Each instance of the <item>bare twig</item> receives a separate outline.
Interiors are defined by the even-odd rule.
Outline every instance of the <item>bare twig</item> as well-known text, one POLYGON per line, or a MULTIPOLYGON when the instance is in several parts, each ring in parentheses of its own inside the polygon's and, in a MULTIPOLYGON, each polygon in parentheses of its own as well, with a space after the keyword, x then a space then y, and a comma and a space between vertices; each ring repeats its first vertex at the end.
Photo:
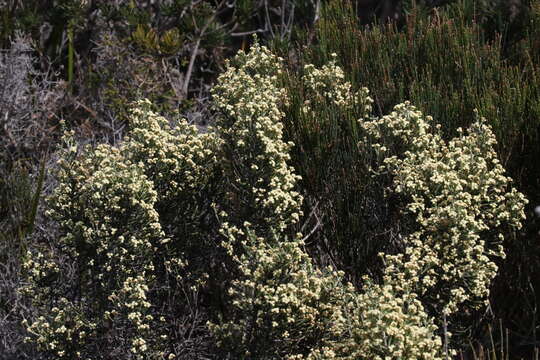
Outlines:
POLYGON ((187 96, 189 85, 190 79, 193 71, 193 67, 197 56, 201 39, 201 36, 199 36, 191 53, 190 60, 187 71, 186 72, 184 83, 182 88, 182 92, 185 98, 187 96))
POLYGON ((257 29, 255 30, 242 32, 234 33, 229 34, 234 37, 240 37, 254 34, 259 33, 263 33, 267 31, 263 29, 257 29))

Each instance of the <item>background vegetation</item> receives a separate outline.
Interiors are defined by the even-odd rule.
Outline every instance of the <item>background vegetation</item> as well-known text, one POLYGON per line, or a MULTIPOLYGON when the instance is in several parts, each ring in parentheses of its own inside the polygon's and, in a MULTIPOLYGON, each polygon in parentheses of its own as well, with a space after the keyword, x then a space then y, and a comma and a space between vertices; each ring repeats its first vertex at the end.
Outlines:
MULTIPOLYGON (((22 341, 26 333, 20 321, 33 316, 32 305, 16 291, 25 280, 21 277, 21 257, 28 247, 57 238, 59 229, 44 216, 44 198, 57 186, 54 174, 62 131, 74 130, 76 144, 120 144, 131 127, 129 111, 134 101, 148 97, 157 112, 171 119, 178 112, 202 131, 216 121, 210 91, 227 58, 250 45, 253 33, 285 59, 286 83, 291 105, 284 119, 284 138, 293 142, 291 166, 302 178, 298 185, 304 197, 302 227, 311 259, 319 267, 330 265, 344 272, 347 279, 357 286, 365 274, 381 279, 383 270, 378 253, 398 251, 398 236, 411 225, 400 220, 400 199, 386 196, 385 189, 392 180, 368 176, 372 153, 356 145, 364 139, 357 121, 364 113, 358 106, 345 110, 314 102, 316 119, 301 111, 308 96, 302 82, 306 64, 325 65, 337 54, 336 60, 354 89, 369 88, 375 116, 387 115, 395 104, 408 100, 438 123, 446 140, 456 135, 457 127, 466 127, 474 121, 474 109, 489 122, 497 138, 496 153, 517 188, 529 199, 524 226, 519 232, 508 231, 504 244, 507 254, 492 285, 488 309, 463 315, 456 329, 464 358, 533 358, 537 353, 537 299, 540 289, 536 274, 540 270, 539 245, 540 220, 533 210, 540 202, 539 134, 540 130, 540 2, 536 0, 506 1, 331 1, 204 1, 184 0, 158 1, 6 1, 0 2, 0 83, 5 84, 0 91, 0 263, 5 270, 0 282, 0 358, 39 358, 37 349, 22 341)), ((177 334, 186 347, 203 349, 206 357, 219 357, 208 334, 196 337, 186 328, 177 334)), ((174 310, 181 314, 222 307, 226 304, 225 292, 202 290, 201 307, 174 310)), ((217 264, 226 257, 213 247, 211 235, 202 250, 196 247, 184 249, 196 264, 212 257, 217 264)), ((228 273, 207 288, 224 286, 234 275, 228 273)), ((184 211, 207 217, 209 208, 184 211)), ((172 229, 177 234, 192 234, 190 229, 172 229)), ((206 271, 221 271, 214 261, 206 271)), ((213 200, 199 199, 207 207, 213 200)))

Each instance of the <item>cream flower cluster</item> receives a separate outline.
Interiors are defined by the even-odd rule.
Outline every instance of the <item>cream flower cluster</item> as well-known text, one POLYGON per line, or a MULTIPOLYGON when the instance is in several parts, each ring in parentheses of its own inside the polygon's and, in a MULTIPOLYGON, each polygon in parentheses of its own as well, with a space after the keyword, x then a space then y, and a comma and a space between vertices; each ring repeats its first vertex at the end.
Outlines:
POLYGON ((208 324, 220 345, 235 358, 302 358, 311 351, 311 347, 324 344, 325 340, 338 334, 335 325, 345 322, 341 315, 345 290, 340 275, 329 270, 324 272, 315 270, 299 239, 288 241, 286 233, 299 219, 302 198, 294 189, 299 178, 288 165, 290 145, 282 141, 281 106, 286 100, 284 90, 278 87, 278 76, 281 70, 280 60, 263 47, 256 44, 249 54, 240 53, 235 60, 236 66, 229 65, 214 90, 215 101, 223 116, 217 124, 217 131, 222 140, 228 174, 235 182, 228 197, 239 200, 221 213, 223 221, 221 231, 225 238, 223 244, 236 262, 241 276, 232 283, 229 294, 231 298, 230 313, 232 318, 219 324, 208 324), (243 214, 243 223, 234 222, 238 213, 243 214))
POLYGON ((444 358, 441 338, 436 333, 438 328, 431 317, 427 313, 423 304, 416 293, 387 278, 380 284, 375 284, 369 277, 364 277, 362 292, 357 294, 350 286, 344 291, 338 286, 339 291, 341 310, 340 315, 331 326, 334 337, 330 336, 322 339, 322 345, 315 348, 305 357, 297 356, 293 359, 324 360, 343 360, 372 359, 376 360, 403 359, 440 360, 444 358))
POLYGON ((437 310, 446 315, 456 312, 466 303, 472 306, 487 299, 490 283, 497 273, 494 257, 504 257, 502 226, 520 227, 526 201, 523 195, 510 187, 511 179, 506 176, 493 148, 496 141, 494 135, 483 119, 478 119, 466 133, 458 128, 458 136, 446 143, 432 126, 430 117, 425 117, 407 102, 396 106, 391 114, 383 118, 361 123, 376 140, 375 148, 384 158, 384 168, 394 176, 394 191, 408 199, 407 211, 416 219, 417 229, 404 239, 405 254, 384 257, 388 265, 386 272, 388 281, 401 284, 408 283, 410 288, 437 310), (390 150, 402 147, 403 155, 393 155, 390 150))
POLYGON ((391 284, 378 285, 373 283, 369 278, 364 277, 364 292, 360 294, 349 294, 344 312, 346 321, 341 327, 345 330, 344 334, 328 346, 316 350, 307 358, 311 360, 320 360, 339 359, 344 360, 367 359, 379 360, 394 359, 418 359, 433 360, 442 359, 441 354, 442 347, 441 340, 435 333, 436 327, 426 313, 422 304, 414 293, 405 292, 391 284))
POLYGON ((330 103, 344 110, 350 109, 354 106, 358 106, 362 108, 363 118, 371 112, 373 100, 369 96, 369 90, 364 87, 354 93, 351 83, 345 80, 345 76, 343 71, 340 66, 336 66, 337 54, 333 53, 331 61, 319 69, 312 64, 305 65, 302 79, 304 83, 306 93, 305 97, 309 100, 305 100, 302 110, 305 113, 313 113, 313 104, 321 103, 326 104, 330 103))
POLYGON ((23 325, 27 327, 29 336, 25 337, 26 342, 35 342, 42 349, 49 353, 54 354, 54 358, 67 359, 73 359, 84 358, 79 349, 87 347, 91 342, 92 338, 91 334, 96 330, 97 325, 89 321, 84 313, 85 309, 64 298, 59 298, 54 305, 50 309, 47 316, 40 316, 31 323, 27 320, 23 320, 23 325))
MULTIPOLYGON (((343 275, 329 270, 322 272, 314 269, 299 240, 286 241, 283 230, 288 223, 294 222, 294 210, 283 214, 274 211, 279 223, 267 222, 263 231, 249 223, 240 224, 227 221, 222 224, 222 233, 226 238, 224 245, 237 264, 242 277, 234 282, 230 290, 232 318, 219 324, 209 324, 211 330, 231 356, 243 358, 326 359, 397 359, 401 358, 438 359, 441 349, 441 341, 434 333, 435 328, 415 294, 388 284, 380 285, 366 285, 366 292, 360 296, 343 279, 343 275)), ((229 67, 215 90, 218 104, 225 115, 217 127, 223 141, 227 160, 233 163, 231 173, 238 177, 232 198, 238 198, 248 203, 249 209, 263 209, 267 204, 258 194, 278 183, 255 185, 266 174, 276 172, 271 166, 253 163, 253 159, 278 157, 270 150, 279 149, 283 163, 288 160, 287 147, 280 142, 281 135, 279 103, 283 101, 283 93, 276 86, 275 70, 269 72, 272 56, 265 48, 256 46, 250 55, 241 54, 238 67, 229 67), (258 124, 279 124, 274 131, 260 131, 271 127, 258 124), (247 103, 250 99, 265 100, 264 104, 247 103), (256 196, 250 196, 249 186, 254 186, 256 196), (275 113, 274 121, 270 123, 268 113, 275 113), (278 146, 260 146, 275 142, 278 146)), ((324 92, 325 101, 336 100, 339 107, 350 106, 353 99, 350 84, 344 83, 339 68, 333 63, 321 70, 307 67, 308 77, 305 81, 312 85, 311 91, 324 92)), ((367 114, 371 102, 365 90, 354 95, 362 100, 367 114)), ((225 211, 221 215, 224 220, 232 219, 225 211)), ((279 63, 276 58, 273 67, 279 70, 279 63)), ((290 191, 293 186, 287 186, 284 191, 290 191)))
MULTIPOLYGON (((127 311, 122 315, 129 319, 141 309, 147 308, 144 299, 148 284, 141 284, 140 290, 144 294, 138 299, 130 299, 131 305, 116 302, 112 297, 115 293, 124 291, 128 279, 153 270, 151 255, 156 247, 164 238, 158 215, 154 208, 157 196, 152 184, 145 176, 141 167, 125 158, 119 149, 104 145, 100 145, 91 151, 87 149, 87 156, 72 162, 62 161, 58 176, 59 184, 49 204, 48 215, 57 220, 63 236, 57 240, 55 254, 47 262, 65 264, 70 259, 75 259, 77 291, 61 281, 67 275, 59 272, 59 266, 47 266, 46 262, 39 263, 31 259, 42 258, 38 253, 29 253, 25 267, 30 274, 36 272, 49 274, 40 280, 31 276, 26 291, 33 296, 34 304, 44 314, 35 322, 28 325, 30 333, 36 335, 38 344, 40 338, 52 339, 63 329, 61 333, 72 334, 84 324, 94 324, 92 328, 84 331, 90 336, 107 333, 109 320, 119 327, 114 331, 131 333, 134 338, 139 337, 136 331, 125 330, 126 321, 112 319, 110 310, 117 306, 127 306, 134 311, 127 311), (60 307, 54 303, 61 292, 78 295, 62 298, 64 309, 78 309, 80 320, 76 323, 69 321, 62 323, 54 313, 54 309, 60 307), (49 270, 56 270, 56 276, 49 270)), ((74 359, 96 355, 91 346, 74 346, 72 338, 64 337, 63 341, 51 342, 55 348, 43 343, 41 347, 56 355, 74 359)), ((146 349, 144 353, 138 352, 136 357, 151 356, 153 349, 146 349)), ((145 277, 145 281, 150 281, 151 277, 145 277)))
POLYGON ((125 279, 122 287, 107 298, 114 304, 113 310, 105 312, 107 320, 110 320, 114 324, 124 323, 124 327, 129 330, 125 332, 123 338, 131 339, 127 345, 131 353, 136 358, 159 357, 159 352, 149 353, 150 347, 158 336, 151 328, 154 318, 149 312, 150 308, 152 304, 148 301, 148 275, 143 273, 136 276, 130 276, 125 279))
MULTIPOLYGON (((363 293, 359 294, 349 290, 345 295, 343 311, 345 322, 335 322, 332 330, 343 333, 335 339, 326 339, 324 345, 314 350, 307 358, 315 359, 440 359, 442 348, 440 338, 435 335, 436 327, 414 292, 400 287, 398 283, 384 281, 381 285, 373 284, 370 279, 364 277, 363 293)), ((304 102, 303 112, 317 118, 321 116, 316 113, 321 104, 347 110, 355 106, 362 107, 362 118, 367 118, 371 110, 372 100, 366 87, 356 92, 352 91, 351 83, 345 82, 342 69, 336 65, 336 57, 334 53, 330 63, 318 69, 311 65, 306 65, 303 80, 308 100, 304 102)))
POLYGON ((219 340, 220 346, 228 350, 236 358, 258 359, 262 358, 303 359, 316 349, 325 345, 331 339, 337 338, 341 333, 339 325, 346 322, 342 312, 347 293, 353 290, 342 285, 342 273, 337 273, 330 270, 320 271, 313 268, 310 257, 301 249, 301 241, 286 241, 280 238, 255 238, 254 234, 247 230, 248 237, 242 242, 244 254, 239 256, 239 267, 242 277, 234 281, 229 291, 232 301, 233 318, 221 324, 210 324, 210 329, 219 340))
POLYGON ((197 128, 189 125, 184 120, 176 121, 172 127, 168 120, 152 111, 151 104, 148 100, 141 100, 136 105, 130 118, 131 130, 123 145, 123 151, 132 162, 142 162, 146 176, 153 182, 158 195, 158 201, 166 200, 171 201, 183 193, 193 191, 206 185, 216 163, 215 146, 215 136, 211 134, 199 134, 197 128))
MULTIPOLYGON (((155 264, 155 255, 161 253, 170 241, 162 229, 157 208, 160 203, 173 203, 181 196, 204 187, 215 163, 214 141, 211 135, 198 134, 196 128, 181 122, 172 128, 165 119, 150 111, 148 101, 141 101, 133 112, 130 134, 119 148, 101 144, 94 148, 87 147, 81 156, 77 157, 77 149, 69 145, 57 175, 58 185, 49 202, 48 215, 57 220, 61 236, 54 245, 54 250, 34 249, 27 256, 25 267, 29 284, 22 290, 34 300, 34 304, 42 316, 28 323, 29 338, 54 357, 81 358, 95 358, 108 347, 94 348, 102 340, 95 337, 113 336, 123 340, 109 345, 133 359, 159 358, 164 354, 159 339, 166 335, 160 333, 150 292, 155 278, 155 265, 169 269, 163 264, 155 264), (59 298, 63 299, 63 309, 78 309, 77 322, 64 321, 54 313, 59 298), (86 339, 93 337, 93 342, 86 343, 76 336, 83 331, 86 339), (69 284, 77 285, 78 289, 71 289, 69 284), (69 274, 78 278, 68 279, 69 274), (61 334, 74 334, 67 337, 61 334)), ((183 263, 176 252, 169 252, 167 262, 183 263)), ((73 143, 69 138, 70 134, 66 134, 68 145, 73 143)))
POLYGON ((298 221, 301 214, 300 207, 302 196, 294 190, 299 177, 287 163, 290 159, 289 150, 293 144, 282 141, 283 125, 281 120, 284 115, 279 106, 287 101, 285 91, 278 86, 278 77, 281 73, 281 60, 275 56, 264 46, 254 45, 249 55, 240 51, 235 59, 235 65, 228 63, 226 71, 218 78, 218 82, 213 91, 215 105, 222 114, 216 122, 216 131, 223 142, 223 150, 226 169, 234 183, 232 191, 237 194, 228 197, 237 199, 237 203, 230 206, 243 215, 237 225, 241 225, 244 221, 249 221, 256 226, 277 228, 280 233, 298 221))
POLYGON ((22 294, 32 299, 34 304, 44 311, 44 301, 51 301, 43 315, 31 320, 23 320, 22 325, 26 327, 28 332, 24 342, 33 342, 42 350, 54 354, 54 358, 71 358, 70 348, 78 349, 86 345, 86 335, 96 329, 96 324, 90 322, 84 314, 84 309, 63 297, 58 288, 46 286, 54 279, 61 276, 61 268, 57 263, 51 260, 49 255, 44 251, 33 251, 32 253, 28 253, 22 265, 22 270, 26 275, 27 284, 20 289, 22 294))

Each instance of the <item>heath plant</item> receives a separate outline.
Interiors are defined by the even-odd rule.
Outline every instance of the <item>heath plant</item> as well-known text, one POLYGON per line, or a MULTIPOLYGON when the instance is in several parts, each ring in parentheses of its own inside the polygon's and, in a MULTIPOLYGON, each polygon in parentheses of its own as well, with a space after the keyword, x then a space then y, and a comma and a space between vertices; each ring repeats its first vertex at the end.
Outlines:
POLYGON ((218 141, 212 133, 199 134, 197 128, 182 120, 172 122, 152 110, 152 104, 147 100, 139 101, 131 113, 130 121, 132 128, 122 146, 123 153, 135 163, 144 164, 144 173, 152 182, 157 195, 155 207, 159 214, 160 222, 166 225, 167 236, 175 240, 168 244, 168 251, 172 251, 172 247, 181 252, 203 247, 201 243, 204 236, 200 229, 211 212, 210 201, 213 192, 218 191, 213 188, 217 162, 216 154, 218 141))
MULTIPOLYGON (((192 236, 196 225, 187 222, 167 227, 167 236, 161 224, 163 220, 182 220, 183 212, 189 205, 170 208, 176 201, 194 199, 185 194, 199 191, 212 170, 213 154, 210 135, 198 135, 196 128, 183 123, 171 128, 167 120, 150 111, 148 103, 140 102, 133 112, 133 130, 120 146, 100 145, 78 150, 70 132, 66 134, 66 149, 62 154, 57 175, 58 185, 49 202, 48 215, 57 222, 61 236, 54 243, 35 247, 28 252, 23 267, 27 275, 27 284, 22 290, 31 298, 40 316, 26 323, 30 336, 27 338, 52 357, 81 358, 98 358, 103 354, 114 354, 120 358, 159 358, 165 353, 161 345, 168 335, 162 314, 157 309, 161 298, 167 298, 155 288, 164 277, 177 279, 178 272, 185 264, 180 255, 187 246, 178 239, 180 228, 192 236), (61 316, 54 311, 67 312, 61 316)), ((180 286, 178 282, 169 284, 173 291, 180 286)))
MULTIPOLYGON (((277 224, 259 218, 257 226, 247 221, 242 224, 227 222, 237 220, 222 210, 222 233, 226 239, 222 243, 238 266, 239 278, 231 282, 229 311, 221 322, 208 324, 217 338, 219 346, 230 356, 244 358, 311 359, 404 358, 434 359, 442 352, 441 339, 434 333, 437 328, 414 293, 391 284, 376 285, 365 279, 364 294, 359 294, 343 278, 345 274, 328 269, 318 270, 312 264, 299 239, 288 240, 283 229, 296 221, 295 215, 301 205, 299 200, 295 205, 295 212, 285 213, 277 224)), ((231 149, 233 143, 238 145, 225 158, 232 163, 237 186, 231 187, 229 198, 245 200, 238 208, 244 206, 260 210, 257 214, 249 214, 252 219, 261 215, 267 205, 266 198, 249 195, 248 186, 263 186, 247 182, 252 179, 262 179, 261 175, 272 171, 272 167, 248 166, 251 159, 261 159, 265 151, 284 148, 280 131, 270 132, 268 112, 275 113, 274 122, 280 121, 279 102, 284 103, 281 97, 271 94, 281 94, 274 73, 279 70, 279 61, 264 48, 256 46, 249 55, 240 54, 237 67, 229 67, 221 80, 232 85, 225 87, 223 82, 217 87, 218 103, 221 107, 224 119, 218 123, 218 132, 223 133, 224 149, 231 149), (246 104, 237 94, 241 91, 258 101, 246 104), (237 126, 242 121, 246 122, 255 134, 237 126), (244 155, 243 146, 252 150, 244 155), (262 138, 266 146, 259 146, 262 138), (231 95, 222 95, 227 90, 231 95)), ((342 81, 332 84, 328 79, 333 76, 342 80, 342 73, 334 62, 321 70, 308 66, 306 81, 312 92, 336 100, 335 105, 341 107, 363 102, 369 112, 369 99, 364 89, 356 94, 350 90, 350 84, 342 81)), ((304 103, 306 112, 310 111, 310 103, 304 103)), ((278 181, 269 184, 280 187, 278 181)), ((262 190, 254 188, 255 195, 262 190)))
MULTIPOLYGON (((26 320, 29 341, 37 346, 47 358, 110 358, 129 359, 196 358, 349 360, 358 359, 441 359, 452 354, 448 325, 458 311, 477 307, 486 301, 491 281, 497 273, 496 258, 504 257, 501 234, 520 227, 525 199, 512 185, 494 151, 494 134, 481 118, 451 141, 444 141, 437 126, 408 103, 397 105, 392 113, 381 118, 369 117, 372 101, 365 87, 355 92, 334 59, 320 68, 308 64, 301 81, 305 95, 298 112, 311 119, 327 120, 322 107, 361 114, 356 130, 365 137, 357 148, 368 153, 358 161, 374 177, 364 180, 372 186, 380 178, 390 185, 384 191, 400 207, 398 222, 380 225, 399 232, 392 238, 395 244, 380 253, 381 268, 377 276, 355 273, 355 287, 336 266, 316 266, 306 249, 307 236, 302 235, 302 196, 290 153, 295 144, 284 141, 284 121, 291 100, 285 89, 285 73, 281 59, 256 42, 249 53, 240 52, 227 66, 213 90, 216 118, 215 128, 204 134, 184 121, 172 122, 154 112, 149 101, 138 102, 130 116, 131 131, 119 146, 101 145, 79 149, 68 132, 57 175, 58 185, 48 204, 48 215, 57 222, 59 238, 52 242, 39 242, 28 249, 22 266, 27 279, 21 291, 32 299, 37 315, 26 320), (215 348, 196 340, 211 337, 215 348)), ((376 200, 388 201, 377 192, 376 200)))
POLYGON ((101 144, 82 158, 70 161, 64 158, 59 165, 58 179, 59 184, 49 204, 48 214, 57 221, 61 237, 51 244, 30 250, 23 265, 28 277, 28 283, 23 290, 30 297, 41 315, 34 321, 28 322, 29 340, 35 341, 44 352, 53 358, 97 358, 104 353, 121 353, 138 358, 158 356, 151 344, 155 341, 150 335, 150 325, 154 319, 149 313, 148 289, 153 277, 152 251, 165 240, 154 205, 157 197, 151 182, 147 179, 140 164, 132 163, 122 155, 119 149, 101 144))
POLYGON ((503 246, 504 235, 508 229, 519 229, 524 218, 524 207, 527 201, 523 195, 511 186, 511 179, 506 176, 494 150, 496 142, 494 134, 484 120, 480 118, 465 132, 459 128, 457 137, 447 142, 442 139, 438 126, 433 126, 431 117, 425 116, 408 102, 396 106, 391 114, 378 119, 362 122, 363 128, 376 140, 373 146, 383 160, 377 172, 386 172, 394 177, 392 191, 406 199, 403 215, 414 217, 415 223, 408 234, 403 234, 403 254, 385 254, 385 282, 401 286, 417 294, 430 310, 445 317, 469 307, 475 308, 487 301, 490 285, 497 272, 496 259, 505 257, 503 246), (402 152, 396 155, 396 148, 402 152))
POLYGON ((278 85, 278 77, 282 72, 281 59, 272 54, 267 48, 256 44, 248 55, 241 51, 220 77, 213 91, 215 107, 223 114, 216 121, 216 133, 221 139, 226 172, 229 176, 230 188, 226 198, 230 199, 230 206, 235 208, 234 217, 241 221, 232 220, 231 226, 240 225, 247 221, 251 223, 255 232, 264 237, 272 228, 281 233, 298 223, 301 214, 299 207, 303 197, 294 189, 299 177, 287 163, 290 159, 289 151, 293 144, 282 140, 283 125, 281 121, 284 115, 281 107, 287 100, 285 90, 278 85))
POLYGON ((347 289, 342 283, 341 275, 330 269, 322 271, 315 269, 304 250, 300 235, 288 237, 302 214, 300 209, 302 198, 295 189, 298 177, 288 163, 290 159, 288 152, 293 144, 282 141, 282 107, 287 101, 285 90, 278 85, 281 72, 281 59, 256 43, 249 54, 240 52, 221 77, 214 91, 215 102, 222 115, 216 123, 216 130, 221 139, 226 166, 224 172, 230 181, 226 198, 220 213, 222 219, 221 232, 224 237, 223 245, 235 262, 239 276, 231 282, 229 311, 221 322, 209 324, 221 348, 230 356, 237 358, 302 358, 338 334, 336 324, 342 323, 341 310, 347 289), (239 222, 239 214, 243 215, 244 223, 239 222))
MULTIPOLYGON (((307 357, 311 359, 441 359, 443 351, 441 338, 437 334, 438 327, 431 315, 427 312, 417 294, 410 288, 384 277, 379 285, 367 276, 363 276, 360 281, 361 293, 350 289, 341 294, 343 300, 341 309, 343 316, 334 325, 333 329, 341 334, 335 339, 327 338, 323 346, 313 350, 307 357)), ((322 104, 345 117, 354 111, 363 119, 367 119, 371 111, 372 100, 366 87, 354 92, 350 82, 346 81, 343 71, 336 63, 336 55, 332 53, 332 60, 320 68, 310 64, 305 66, 302 78, 305 99, 301 111, 314 122, 323 123, 327 120, 331 121, 321 109, 322 104)), ((359 161, 369 166, 371 161, 375 159, 366 146, 359 146, 359 149, 367 150, 368 154, 358 154, 359 161)), ((362 196, 371 195, 364 187, 362 196)))

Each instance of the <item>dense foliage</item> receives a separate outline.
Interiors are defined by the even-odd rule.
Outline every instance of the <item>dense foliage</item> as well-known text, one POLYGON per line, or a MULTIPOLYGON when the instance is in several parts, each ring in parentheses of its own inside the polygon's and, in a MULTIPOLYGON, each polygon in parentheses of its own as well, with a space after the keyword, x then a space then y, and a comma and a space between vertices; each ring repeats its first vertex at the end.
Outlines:
MULTIPOLYGON (((182 120, 173 126, 149 109, 150 102, 138 103, 132 113, 132 130, 120 145, 87 146, 80 151, 72 144, 73 133, 65 132, 64 141, 68 146, 62 155, 56 177, 58 184, 48 201, 48 214, 58 225, 58 237, 48 244, 35 244, 25 253, 22 268, 26 277, 21 292, 30 298, 36 314, 24 323, 29 334, 26 339, 51 358, 172 358, 182 356, 181 339, 175 338, 171 316, 184 316, 190 322, 188 314, 168 312, 190 300, 189 290, 182 294, 183 276, 193 292, 199 288, 214 297, 217 290, 209 286, 218 279, 228 285, 220 309, 202 305, 198 309, 210 319, 204 332, 215 342, 215 356, 238 358, 329 359, 438 358, 451 352, 445 320, 471 300, 486 301, 489 285, 497 270, 491 258, 505 255, 501 244, 491 247, 501 225, 519 227, 525 201, 520 193, 508 188, 509 179, 493 155, 494 136, 486 125, 478 122, 468 135, 461 135, 447 144, 437 134, 432 134, 427 121, 409 105, 398 105, 393 113, 381 118, 362 118, 358 120, 382 162, 376 173, 388 170, 395 191, 407 199, 405 210, 415 215, 418 230, 403 234, 401 253, 385 255, 382 283, 365 276, 357 289, 345 280, 345 273, 331 267, 318 269, 303 248, 302 233, 293 234, 301 217, 301 195, 295 190, 297 179, 287 151, 295 144, 282 142, 282 119, 288 104, 286 89, 278 87, 282 73, 280 59, 256 43, 249 54, 240 53, 219 78, 213 93, 217 110, 216 128, 201 134, 182 120), (174 230, 193 226, 202 242, 213 237, 218 253, 221 248, 229 259, 221 275, 188 266, 192 259, 184 252, 186 239, 193 235, 174 230), (213 199, 214 221, 201 218, 191 224, 185 213, 188 201, 195 208, 200 198, 213 199), (441 316, 444 320, 445 348, 440 337, 441 316), (384 155, 387 148, 397 155, 384 155)), ((306 86, 315 100, 325 98, 341 109, 362 103, 367 116, 371 102, 365 89, 354 94, 334 62, 320 69, 307 67, 306 86)), ((307 102, 303 111, 314 114, 307 102)))
POLYGON ((534 353, 537 323, 535 309, 538 222, 532 210, 538 202, 538 125, 538 26, 539 1, 382 1, 378 6, 371 1, 222 1, 169 0, 158 2, 132 1, 58 1, 0 2, 0 78, 5 85, 0 93, 0 264, 5 271, 0 280, 0 359, 27 358, 60 359, 439 359, 469 355, 476 359, 528 356, 534 353))

